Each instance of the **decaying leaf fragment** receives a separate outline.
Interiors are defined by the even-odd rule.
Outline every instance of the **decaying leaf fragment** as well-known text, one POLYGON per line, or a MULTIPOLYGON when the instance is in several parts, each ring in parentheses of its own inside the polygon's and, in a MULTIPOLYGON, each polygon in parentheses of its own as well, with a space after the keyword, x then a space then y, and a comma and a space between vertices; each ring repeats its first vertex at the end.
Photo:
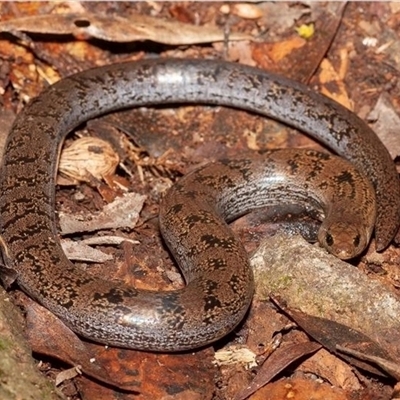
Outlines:
POLYGON ((105 206, 102 211, 94 215, 90 216, 90 218, 85 218, 79 215, 67 215, 61 211, 59 214, 61 231, 64 235, 79 232, 86 232, 95 231, 103 229, 116 229, 125 227, 132 228, 135 226, 144 203, 146 196, 135 193, 129 193, 116 199, 111 203, 105 206))

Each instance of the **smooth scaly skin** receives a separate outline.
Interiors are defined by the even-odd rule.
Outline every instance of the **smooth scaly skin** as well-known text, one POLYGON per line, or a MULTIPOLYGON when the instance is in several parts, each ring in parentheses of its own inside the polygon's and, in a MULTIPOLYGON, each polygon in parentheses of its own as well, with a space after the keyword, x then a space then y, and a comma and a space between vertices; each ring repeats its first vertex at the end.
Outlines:
MULTIPOLYGON (((218 339, 234 328, 246 312, 253 293, 252 276, 244 250, 214 213, 230 217, 256 205, 253 201, 255 184, 250 178, 260 173, 252 170, 252 161, 244 161, 250 166, 228 167, 211 171, 216 174, 210 188, 218 187, 217 209, 208 201, 197 200, 196 208, 180 212, 178 202, 179 196, 189 199, 199 189, 194 180, 195 188, 180 189, 161 222, 166 239, 189 282, 184 289, 167 293, 142 291, 92 277, 69 262, 62 251, 57 236, 54 212, 55 174, 60 146, 66 134, 84 121, 109 111, 134 106, 181 103, 202 103, 233 106, 275 118, 305 131, 351 161, 371 179, 376 191, 378 210, 375 232, 380 250, 388 245, 398 227, 400 204, 399 181, 390 156, 375 134, 355 115, 328 99, 295 82, 252 68, 218 61, 192 60, 162 60, 158 59, 108 66, 83 72, 65 79, 46 89, 18 115, 6 148, 2 180, 1 214, 2 236, 6 246, 4 256, 7 266, 18 272, 17 282, 26 292, 56 314, 75 331, 97 341, 124 347, 165 351, 173 351, 197 347, 218 339), (242 176, 241 189, 236 188, 237 181, 230 176, 235 172, 242 176), (238 205, 237 213, 229 209, 232 203, 238 205), (229 197, 230 190, 239 191, 233 198, 229 197), (196 229, 185 229, 197 223, 196 229), (189 265, 184 265, 184 259, 190 260, 189 265), (209 233, 199 235, 202 230, 209 233)), ((355 238, 353 233, 322 232, 320 238, 334 245, 348 236, 357 245, 359 235, 362 245, 368 242, 370 233, 361 228, 355 238)), ((358 204, 345 198, 343 210, 332 217, 334 222, 353 221, 346 210, 353 214, 358 204)), ((299 174, 294 181, 307 183, 307 177, 320 174, 320 169, 306 162, 307 169, 303 172, 293 164, 292 170, 299 174)), ((368 220, 372 215, 363 204, 358 212, 368 220)), ((318 180, 309 193, 318 197, 313 190, 327 185, 318 180)), ((266 174, 265 203, 271 202, 266 174)), ((355 185, 351 192, 356 198, 361 190, 355 185)), ((328 185, 330 195, 342 190, 333 188, 328 185)), ((357 173, 349 166, 350 177, 357 173)), ((285 159, 286 164, 292 165, 292 159, 285 159)), ((344 179, 336 178, 340 187, 344 179)))

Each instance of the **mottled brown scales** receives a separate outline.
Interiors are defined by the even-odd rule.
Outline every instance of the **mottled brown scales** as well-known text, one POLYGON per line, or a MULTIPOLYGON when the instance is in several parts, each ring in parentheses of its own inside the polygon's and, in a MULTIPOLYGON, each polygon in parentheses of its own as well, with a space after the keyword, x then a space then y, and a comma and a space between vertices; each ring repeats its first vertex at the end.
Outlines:
POLYGON ((188 215, 183 219, 181 219, 182 226, 183 226, 185 230, 189 231, 199 224, 208 224, 213 222, 213 220, 212 215, 209 213, 211 212, 199 210, 196 214, 192 214, 188 215))
POLYGON ((319 232, 320 243, 338 257, 347 258, 359 254, 369 241, 375 220, 375 192, 377 199, 377 218, 375 228, 378 250, 388 245, 398 228, 400 212, 400 188, 396 170, 388 152, 371 129, 353 113, 303 85, 258 69, 221 61, 153 59, 107 66, 82 72, 48 87, 19 114, 13 126, 5 152, 0 203, 2 236, 7 247, 7 266, 18 271, 17 282, 24 291, 57 315, 77 333, 100 342, 117 346, 160 351, 177 351, 205 345, 225 335, 242 320, 252 299, 254 283, 246 252, 224 221, 232 219, 262 205, 298 202, 314 206, 325 217, 319 232), (160 224, 164 236, 187 281, 187 287, 170 292, 143 291, 91 276, 67 260, 57 239, 54 207, 56 167, 60 146, 67 133, 90 118, 122 108, 177 103, 215 104, 235 107, 277 119, 302 130, 352 162, 372 183, 374 188, 352 165, 338 158, 312 151, 287 150, 283 152, 267 152, 261 157, 224 161, 203 168, 187 176, 168 193, 161 207, 160 224))

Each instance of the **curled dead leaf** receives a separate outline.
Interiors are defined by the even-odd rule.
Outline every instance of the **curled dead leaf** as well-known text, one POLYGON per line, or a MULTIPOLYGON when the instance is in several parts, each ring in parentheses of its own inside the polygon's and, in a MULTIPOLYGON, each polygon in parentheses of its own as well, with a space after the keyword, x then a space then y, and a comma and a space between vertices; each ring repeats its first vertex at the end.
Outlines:
POLYGON ((88 137, 84 137, 75 141, 67 148, 63 150, 60 158, 59 169, 60 173, 76 181, 84 181, 89 182, 93 176, 99 180, 114 173, 119 163, 119 157, 108 142, 98 138, 88 137))

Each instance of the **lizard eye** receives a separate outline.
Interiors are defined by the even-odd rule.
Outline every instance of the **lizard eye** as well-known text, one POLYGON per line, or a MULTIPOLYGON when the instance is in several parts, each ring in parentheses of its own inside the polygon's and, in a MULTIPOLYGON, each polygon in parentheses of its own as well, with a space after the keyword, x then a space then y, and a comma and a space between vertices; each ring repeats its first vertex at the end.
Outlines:
POLYGON ((334 241, 332 235, 329 233, 327 233, 325 237, 326 243, 328 246, 332 246, 334 243, 334 241))
POLYGON ((361 241, 360 235, 358 235, 354 238, 353 243, 355 247, 358 247, 360 244, 360 239, 361 241))

